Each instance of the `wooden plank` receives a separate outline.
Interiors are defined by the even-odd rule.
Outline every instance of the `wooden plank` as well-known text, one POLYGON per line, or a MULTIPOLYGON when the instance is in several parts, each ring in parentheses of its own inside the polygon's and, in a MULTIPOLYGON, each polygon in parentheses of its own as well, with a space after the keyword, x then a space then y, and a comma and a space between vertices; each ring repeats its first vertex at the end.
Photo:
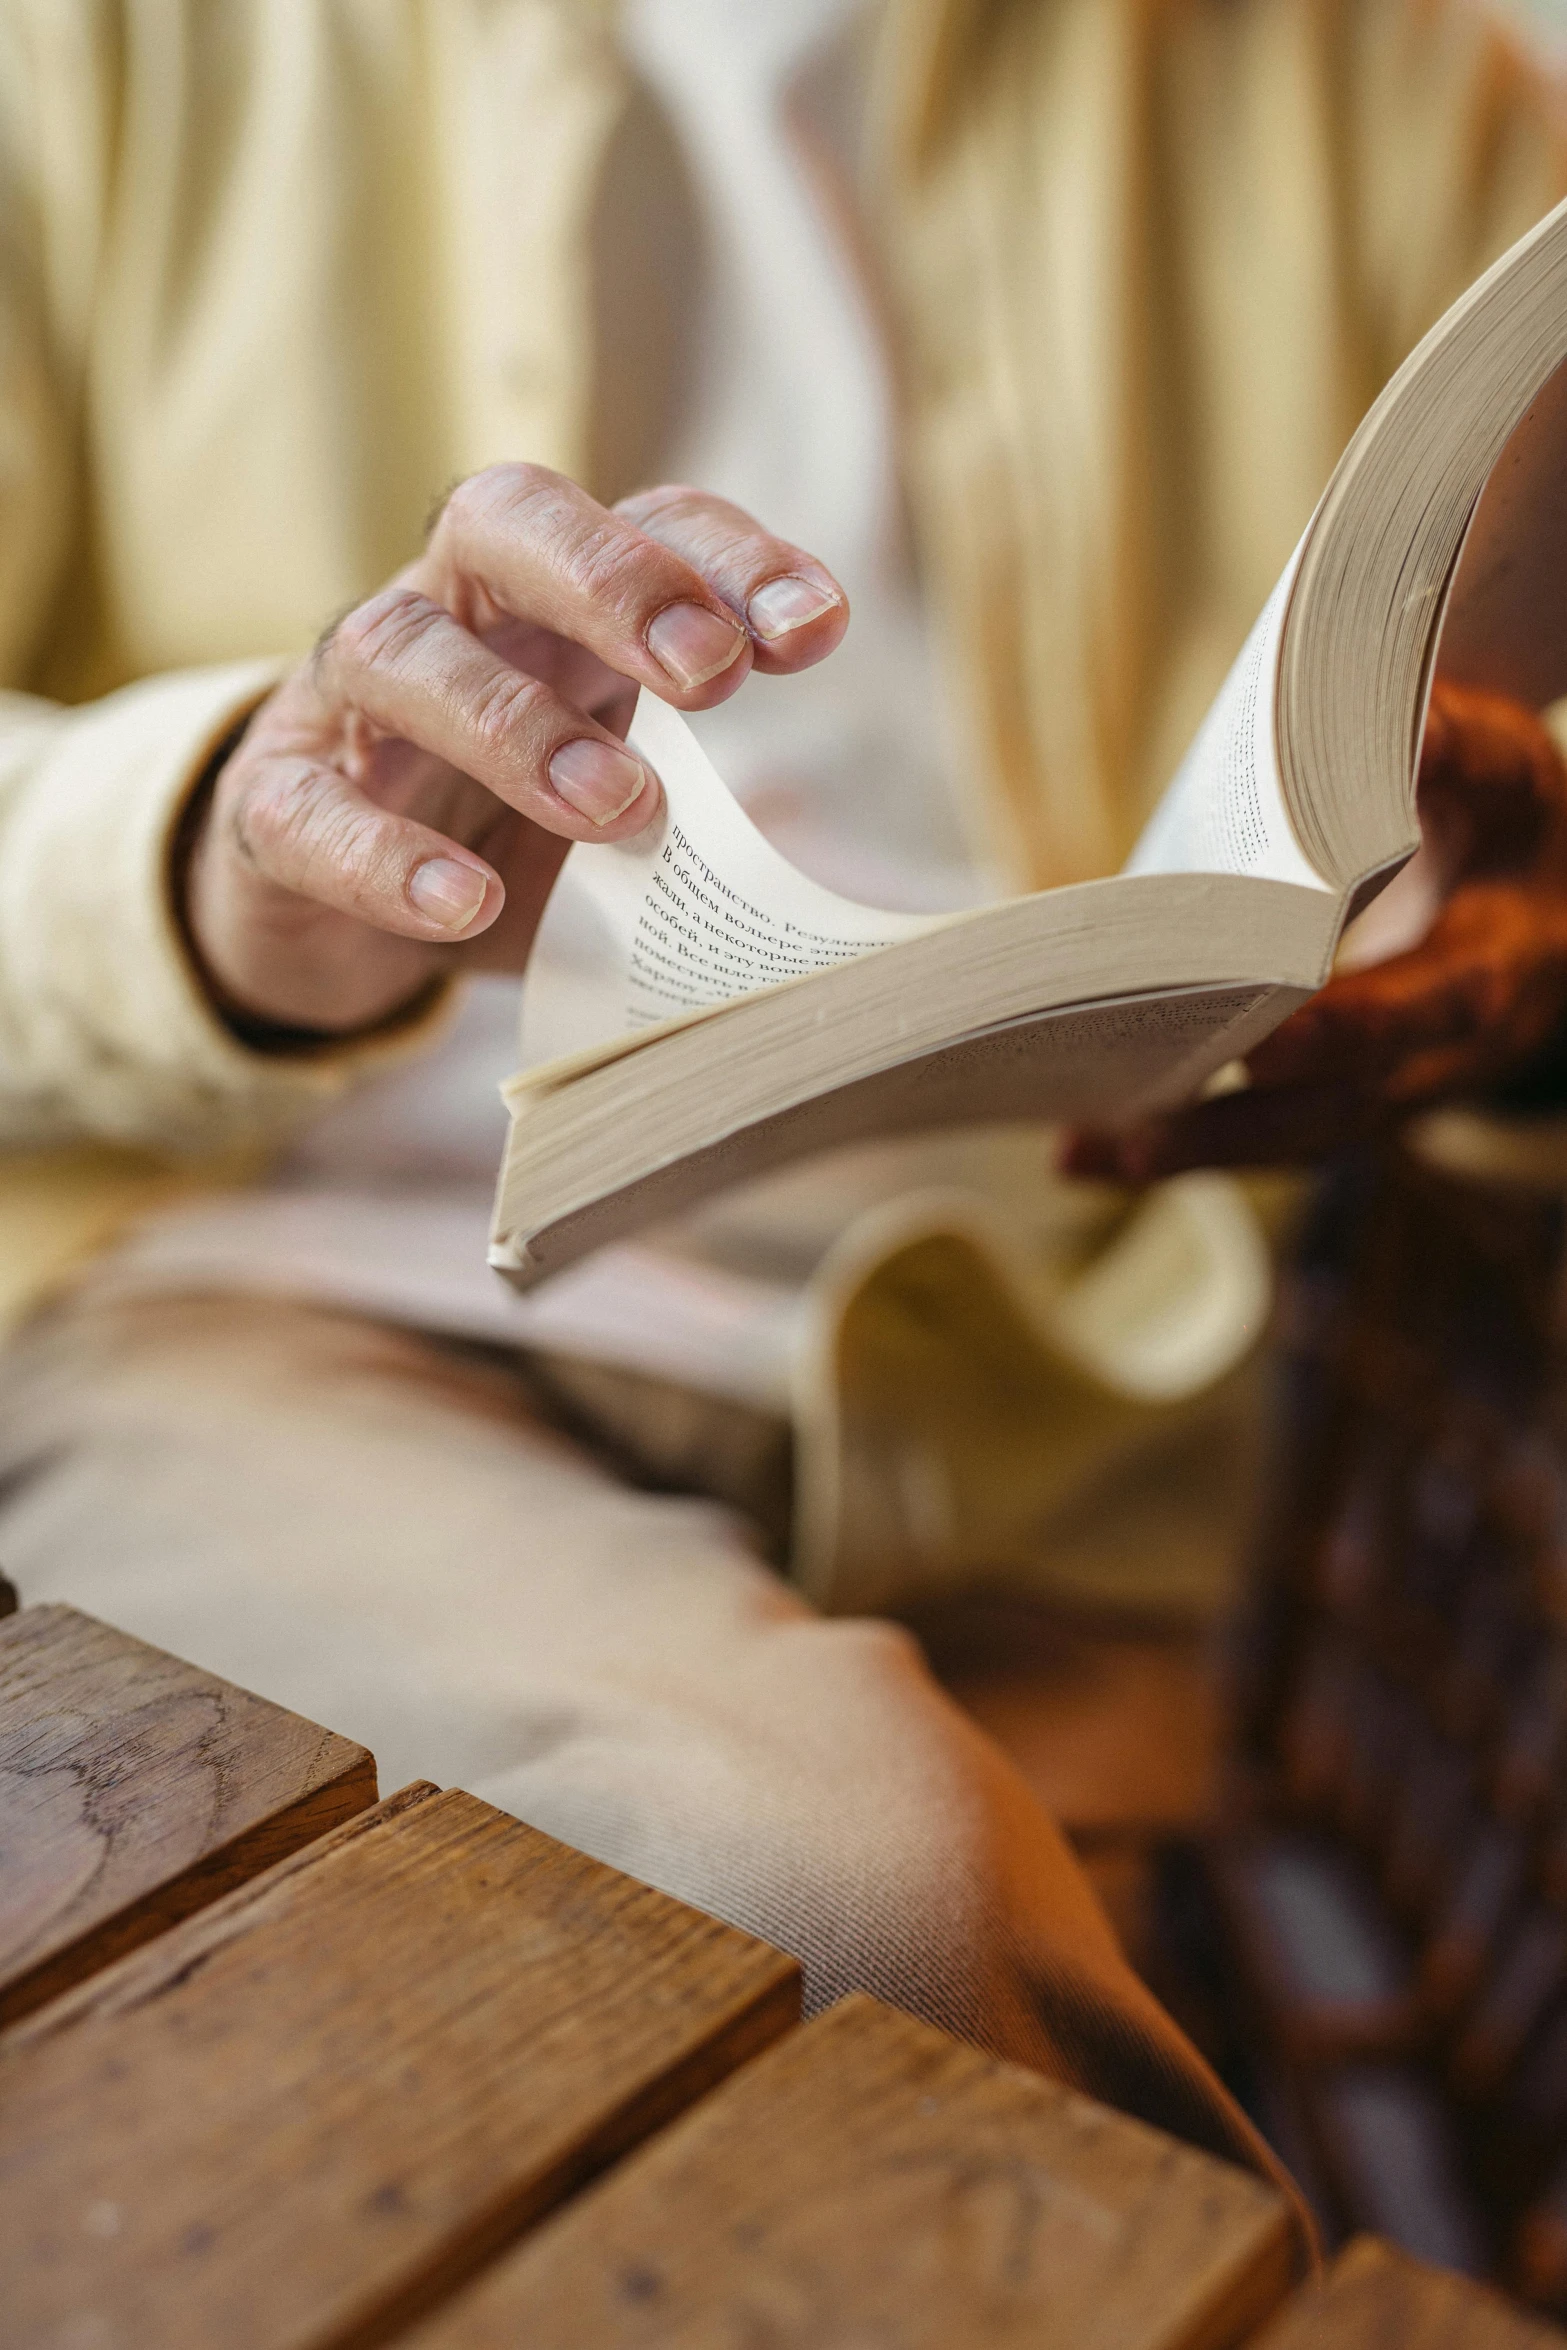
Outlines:
POLYGON ((1325 2278, 1303 2290, 1259 2339, 1255 2350, 1564 2350, 1567 2338, 1559 2329, 1524 2313, 1481 2285, 1413 2260, 1374 2238, 1359 2238, 1346 2249, 1325 2278))
POLYGON ((0 2025, 22 2015, 371 1804, 377 1795, 374 1759, 364 1748, 65 1606, 28 1608, 0 1623, 0 2025))
POLYGON ((577 1854, 465 1794, 409 1788, 0 2036, 0 2250, 6 2350, 93 2344, 121 2350, 363 2349, 386 2340, 575 2186, 789 2026, 798 2012, 798 1969, 779 1953, 577 1854))
POLYGON ((1281 2197, 1259 2181, 1026 2071, 1001 2064, 865 1997, 847 1999, 738 2075, 539 2232, 410 2339, 406 2350, 579 2350, 706 2349, 820 2350, 826 2343, 903 2350, 1029 2345, 1032 2350, 1220 2350, 1241 2340, 1287 2291, 1294 2268, 1293 2226, 1281 2197))

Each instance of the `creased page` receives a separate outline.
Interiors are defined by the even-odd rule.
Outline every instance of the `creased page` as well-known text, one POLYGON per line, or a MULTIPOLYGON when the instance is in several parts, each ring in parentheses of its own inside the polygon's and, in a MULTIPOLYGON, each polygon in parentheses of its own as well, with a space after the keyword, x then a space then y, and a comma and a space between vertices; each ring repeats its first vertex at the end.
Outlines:
POLYGON ((1242 874, 1323 889, 1327 887, 1300 849, 1285 806, 1276 748, 1276 693, 1280 648, 1289 597, 1305 542, 1302 538, 1124 868, 1127 873, 1213 872, 1242 874))
POLYGON ((522 1058, 525 1070, 601 1049, 660 1025, 915 935, 947 918, 883 912, 848 901, 802 875, 774 850, 737 804, 679 714, 644 690, 628 738, 662 778, 666 803, 659 819, 629 843, 578 843, 570 852, 546 908, 523 989, 522 1058))

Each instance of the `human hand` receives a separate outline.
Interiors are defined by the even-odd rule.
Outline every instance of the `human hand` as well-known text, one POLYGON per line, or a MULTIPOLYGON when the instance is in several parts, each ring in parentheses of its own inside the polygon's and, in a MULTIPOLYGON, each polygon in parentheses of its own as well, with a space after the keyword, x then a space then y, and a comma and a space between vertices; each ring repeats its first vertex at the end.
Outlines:
POLYGON ((1117 1132, 1078 1132, 1064 1145, 1062 1165, 1076 1175, 1140 1183, 1199 1166, 1273 1165, 1311 1160, 1393 1124, 1415 1111, 1520 1083, 1567 1034, 1567 771, 1548 733, 1531 711, 1497 695, 1439 682, 1433 693, 1419 772, 1420 871, 1436 914, 1419 942, 1385 960, 1340 972, 1247 1057, 1248 1086, 1117 1132))
POLYGON ((439 512, 425 552, 385 589, 348 613, 261 706, 213 785, 180 880, 187 933, 219 1005, 235 1023, 344 1034, 390 1016, 446 968, 521 970, 553 879, 572 840, 618 840, 639 833, 658 811, 658 779, 621 744, 642 684, 686 712, 723 702, 753 669, 777 675, 809 667, 836 647, 848 622, 847 600, 822 565, 723 501, 683 487, 655 488, 606 511, 566 478, 534 465, 494 465, 457 486, 439 512))

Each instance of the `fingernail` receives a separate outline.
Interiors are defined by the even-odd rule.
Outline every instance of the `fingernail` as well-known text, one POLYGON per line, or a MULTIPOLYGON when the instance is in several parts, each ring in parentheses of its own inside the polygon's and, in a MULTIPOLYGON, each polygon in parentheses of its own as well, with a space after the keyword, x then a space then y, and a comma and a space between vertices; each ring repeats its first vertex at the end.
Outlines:
POLYGON ((416 867, 407 885, 407 896, 419 912, 448 930, 464 929, 481 908, 487 891, 486 876, 453 859, 433 858, 416 867))
POLYGON ((747 614, 753 630, 764 639, 778 639, 808 624, 842 603, 839 593, 814 580, 799 575, 784 575, 763 585, 748 599, 747 614))
POLYGON ((652 620, 645 635, 650 651, 679 687, 687 689, 697 688, 732 665, 747 641, 738 626, 697 605, 681 603, 666 608, 652 620))
POLYGON ((633 804, 648 782, 648 770, 632 755, 594 738, 578 738, 558 748, 551 758, 548 770, 551 784, 559 796, 596 825, 608 824, 633 804))

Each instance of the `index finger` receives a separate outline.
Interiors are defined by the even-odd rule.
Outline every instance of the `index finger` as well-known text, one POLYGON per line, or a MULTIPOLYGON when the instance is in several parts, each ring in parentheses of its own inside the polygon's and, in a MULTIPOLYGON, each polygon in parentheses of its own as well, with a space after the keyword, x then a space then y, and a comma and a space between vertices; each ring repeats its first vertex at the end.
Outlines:
POLYGON ((824 565, 800 547, 765 530, 748 512, 724 499, 677 484, 642 492, 621 501, 615 511, 692 563, 745 622, 752 638, 755 666, 766 674, 792 673, 820 661, 840 643, 849 620, 848 601, 841 587, 824 565))
POLYGON ((694 564, 597 502, 568 478, 536 465, 496 465, 456 486, 437 517, 426 553, 413 570, 414 581, 477 634, 503 617, 535 623, 589 649, 614 670, 682 708, 705 709, 734 691, 752 665, 748 629, 694 564))

